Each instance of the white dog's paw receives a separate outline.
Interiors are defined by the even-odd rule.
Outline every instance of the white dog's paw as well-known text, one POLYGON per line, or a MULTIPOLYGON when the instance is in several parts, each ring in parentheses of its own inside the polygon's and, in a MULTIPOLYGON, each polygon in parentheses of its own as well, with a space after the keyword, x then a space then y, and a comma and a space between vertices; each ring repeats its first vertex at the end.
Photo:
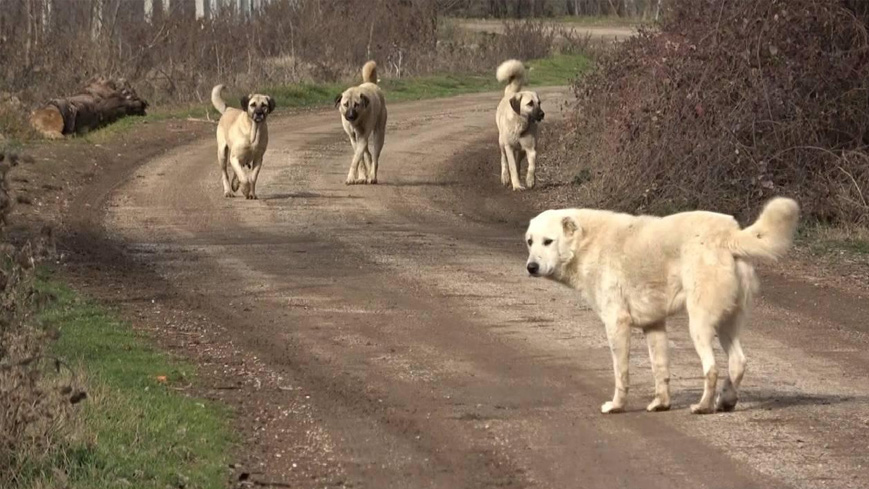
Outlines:
POLYGON ((530 174, 526 176, 526 185, 528 189, 530 189, 534 188, 536 181, 534 174, 530 174))
POLYGON ((620 413, 624 411, 624 406, 616 406, 613 402, 609 401, 601 405, 601 413, 605 414, 609 414, 620 413))
POLYGON ((513 186, 513 191, 525 191, 527 187, 520 185, 517 186, 513 186))
POLYGON ((505 173, 502 173, 501 178, 501 183, 505 186, 509 186, 511 182, 510 179, 509 174, 505 173))
POLYGON ((670 409, 670 405, 669 401, 665 402, 659 399, 660 398, 656 398, 647 406, 646 410, 649 412, 656 412, 667 411, 670 409))
POLYGON ((705 406, 699 403, 697 404, 692 404, 690 407, 690 412, 693 414, 711 414, 715 412, 715 411, 712 405, 705 406))
POLYGON ((234 198, 235 196, 232 192, 226 191, 228 192, 224 192, 224 197, 227 198, 234 198))
POLYGON ((376 184, 378 183, 377 178, 369 178, 368 180, 367 178, 365 182, 368 184, 376 184))
POLYGON ((720 393, 716 402, 716 411, 727 412, 733 411, 737 405, 738 399, 736 392, 730 391, 725 390, 720 393))

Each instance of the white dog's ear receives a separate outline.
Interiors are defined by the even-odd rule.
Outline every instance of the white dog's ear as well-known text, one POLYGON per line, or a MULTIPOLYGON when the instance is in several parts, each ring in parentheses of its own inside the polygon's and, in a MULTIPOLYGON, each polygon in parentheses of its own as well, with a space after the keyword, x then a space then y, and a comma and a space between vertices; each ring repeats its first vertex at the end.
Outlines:
POLYGON ((571 217, 564 217, 561 222, 564 235, 567 237, 572 237, 580 231, 580 227, 576 221, 571 217))
POLYGON ((510 105, 516 114, 520 114, 521 104, 521 97, 518 97, 514 95, 510 100, 510 105))

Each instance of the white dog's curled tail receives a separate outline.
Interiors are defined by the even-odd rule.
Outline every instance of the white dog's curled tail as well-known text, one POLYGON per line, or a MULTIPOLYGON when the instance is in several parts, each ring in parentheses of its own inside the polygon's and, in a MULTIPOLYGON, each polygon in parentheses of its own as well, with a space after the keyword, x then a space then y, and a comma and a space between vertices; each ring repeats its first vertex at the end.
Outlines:
POLYGON ((730 247, 735 256, 749 259, 753 258, 757 259, 774 260, 784 255, 791 248, 799 217, 799 207, 796 201, 782 197, 775 197, 767 203, 755 223, 736 233, 730 247))
POLYGON ((378 84, 377 67, 376 62, 372 60, 368 60, 363 66, 362 71, 362 79, 364 83, 371 83, 378 84))
POLYGON ((520 91, 524 87, 526 82, 525 77, 525 68, 522 62, 515 59, 511 59, 500 64, 496 72, 496 77, 499 82, 508 84, 505 89, 505 95, 511 95, 520 91))
POLYGON ((225 86, 221 84, 215 86, 212 91, 211 95, 211 99, 212 103, 216 110, 222 114, 224 113, 227 107, 226 102, 222 98, 221 94, 224 87, 225 86))

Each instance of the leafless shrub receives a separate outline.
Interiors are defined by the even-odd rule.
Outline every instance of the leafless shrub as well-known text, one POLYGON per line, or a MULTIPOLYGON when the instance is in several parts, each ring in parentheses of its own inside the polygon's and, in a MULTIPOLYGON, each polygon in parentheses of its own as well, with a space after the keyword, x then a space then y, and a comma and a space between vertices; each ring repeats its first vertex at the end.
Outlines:
POLYGON ((660 213, 687 208, 706 208, 748 217, 770 196, 784 194, 798 198, 806 214, 820 221, 869 225, 869 118, 866 111, 869 106, 869 13, 837 0, 732 0, 724 3, 710 0, 684 0, 672 2, 659 31, 647 30, 601 58, 597 69, 574 86, 579 99, 559 147, 560 174, 566 182, 584 168, 591 178, 579 188, 587 205, 660 213))

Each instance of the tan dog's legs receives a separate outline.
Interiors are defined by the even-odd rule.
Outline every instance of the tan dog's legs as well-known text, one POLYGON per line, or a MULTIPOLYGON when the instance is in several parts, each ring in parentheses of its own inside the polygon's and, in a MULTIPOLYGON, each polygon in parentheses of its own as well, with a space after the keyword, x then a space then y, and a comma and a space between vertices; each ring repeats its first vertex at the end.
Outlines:
POLYGON ((689 305, 689 330, 697 353, 701 360, 704 377, 704 389, 700 402, 689 407, 693 414, 708 414, 714 412, 714 402, 717 380, 717 369, 714 356, 713 343, 715 332, 715 323, 708 314, 698 308, 692 309, 689 305))
POLYGON ((649 412, 669 410, 670 406, 669 387, 670 379, 668 349, 668 340, 666 330, 666 322, 662 321, 644 328, 644 335, 647 341, 648 349, 655 382, 655 398, 646 408, 649 412))
POLYGON ((504 186, 508 186, 511 183, 506 153, 507 149, 504 145, 500 145, 501 155, 501 182, 504 186))
POLYGON ((521 185, 518 175, 517 162, 517 158, 516 151, 512 148, 506 146, 505 150, 507 158, 510 175, 511 184, 514 191, 519 190, 525 190, 525 187, 521 185))
POLYGON ((258 176, 262 166, 262 158, 258 158, 260 159, 254 161, 253 168, 250 177, 250 192, 247 199, 251 199, 255 200, 258 199, 256 192, 256 187, 258 176))
POLYGON ((372 164, 372 156, 368 148, 364 148, 363 158, 361 164, 358 170, 356 179, 357 183, 367 182, 368 176, 371 170, 372 164))
POLYGON ((720 411, 733 411, 738 401, 738 389, 745 371, 746 361, 738 336, 742 324, 745 320, 745 314, 740 310, 719 327, 719 339, 723 349, 728 356, 728 377, 725 381, 716 403, 716 409, 720 411))
POLYGON ((624 412, 629 385, 629 355, 630 329, 631 325, 630 316, 619 311, 614 317, 605 319, 606 331, 611 350, 615 379, 615 389, 612 401, 604 403, 601 408, 602 414, 624 412))
POLYGON ((221 178, 225 197, 230 198, 234 197, 231 185, 232 175, 228 172, 232 171, 227 161, 226 148, 218 148, 218 160, 221 172, 221 178))
POLYGON ((527 188, 532 189, 535 185, 536 156, 536 149, 532 148, 530 149, 526 149, 526 152, 528 164, 526 175, 526 184, 527 188))
POLYGON ((239 159, 235 156, 231 156, 230 161, 232 168, 235 172, 236 176, 239 181, 241 190, 243 194, 246 198, 249 198, 250 192, 250 184, 249 179, 241 165, 239 159))
POLYGON ((367 151, 368 140, 364 138, 356 136, 356 137, 351 136, 351 142, 353 142, 354 148, 354 153, 351 164, 345 184, 350 185, 364 182, 364 179, 359 179, 359 165, 362 161, 364 165, 365 152, 367 151))
POLYGON ((372 184, 377 184, 377 175, 379 164, 379 158, 383 147, 385 136, 383 132, 376 132, 372 136, 372 142, 374 146, 374 153, 369 155, 371 158, 371 164, 368 170, 367 183, 372 184))

